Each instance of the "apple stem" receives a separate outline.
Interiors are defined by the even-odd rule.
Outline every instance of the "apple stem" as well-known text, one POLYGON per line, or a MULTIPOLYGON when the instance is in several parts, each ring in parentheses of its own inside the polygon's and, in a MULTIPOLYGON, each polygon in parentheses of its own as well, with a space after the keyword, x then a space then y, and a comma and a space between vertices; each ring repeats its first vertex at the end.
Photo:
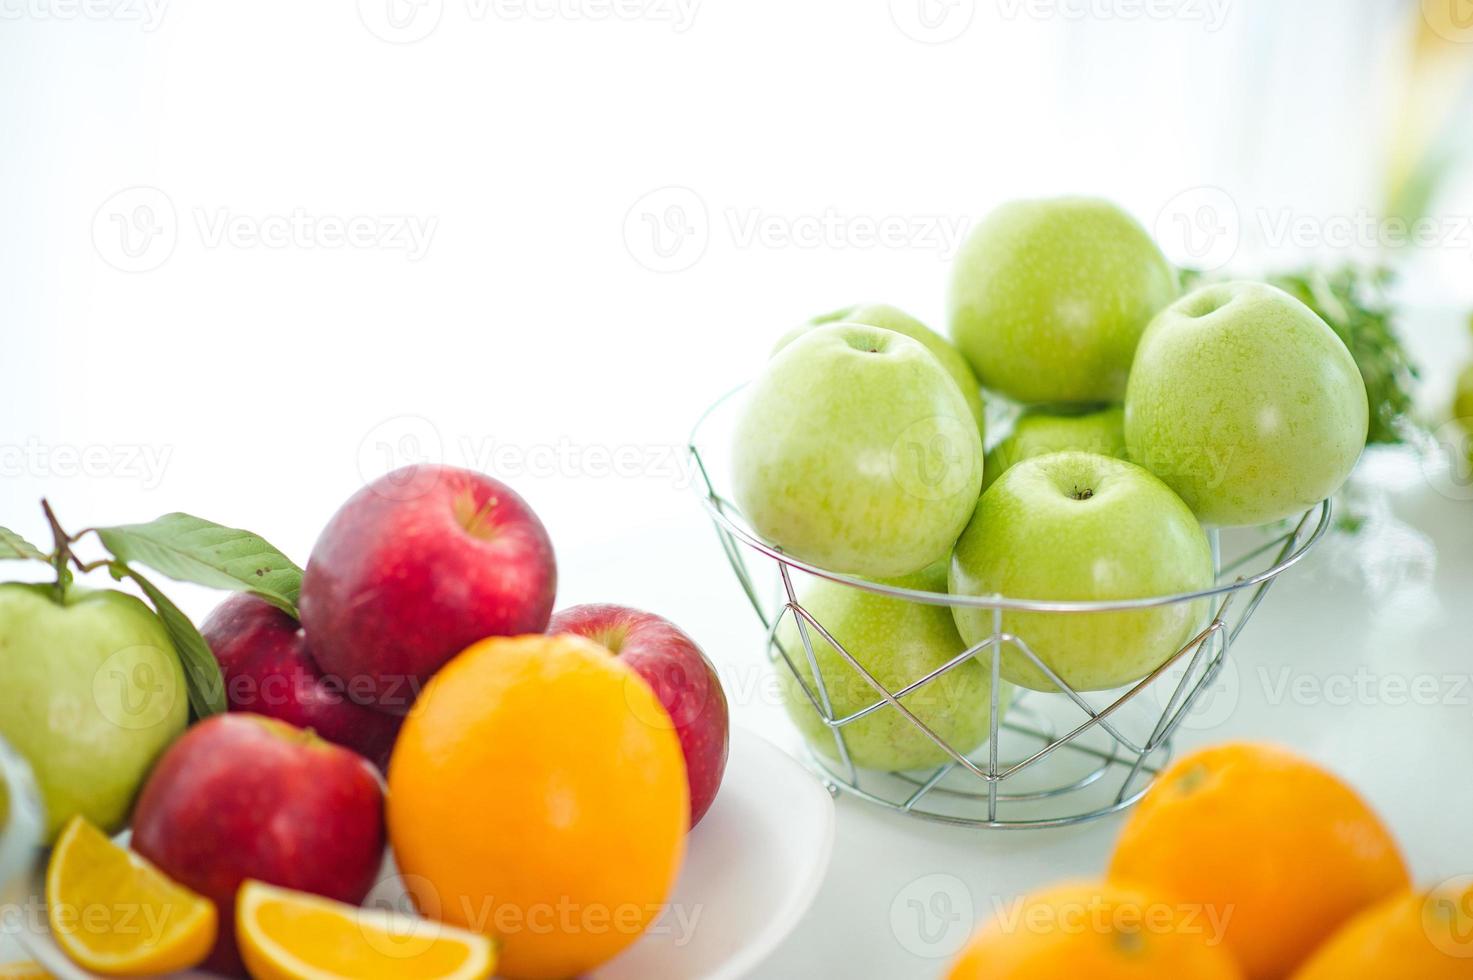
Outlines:
POLYGON ((464 523, 465 530, 471 535, 477 537, 482 536, 484 526, 491 513, 498 504, 497 498, 493 496, 487 499, 464 523))
POLYGON ((72 575, 68 563, 72 556, 69 546, 74 539, 63 530, 48 500, 43 497, 41 504, 45 515, 52 530, 56 548, 51 558, 57 578, 53 587, 57 603, 64 602, 66 591, 72 581, 72 575))

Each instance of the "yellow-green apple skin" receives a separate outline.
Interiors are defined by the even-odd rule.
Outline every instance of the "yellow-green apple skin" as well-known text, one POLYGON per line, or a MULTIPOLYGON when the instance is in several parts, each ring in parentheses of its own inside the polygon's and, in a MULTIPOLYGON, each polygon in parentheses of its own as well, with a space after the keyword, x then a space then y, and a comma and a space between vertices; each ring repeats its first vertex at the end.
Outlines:
POLYGON ((840 323, 815 328, 774 354, 750 389, 735 431, 732 462, 734 502, 756 532, 797 558, 836 571, 874 578, 912 574, 945 557, 966 523, 980 493, 983 454, 977 428, 957 386, 922 344, 895 332, 866 325, 840 323))
POLYGON ((1151 318, 1178 294, 1178 276, 1147 232, 1130 216, 1108 201, 1079 197, 1013 201, 997 208, 972 230, 954 262, 949 291, 950 335, 985 386, 1024 403, 1108 403, 1122 400, 1137 341, 1151 318))
MULTIPOLYGON (((1208 536, 1185 504, 1160 480, 1134 463, 1092 453, 1066 452, 1036 457, 1011 466, 980 498, 976 512, 957 544, 950 566, 949 589, 955 595, 999 595, 1015 599, 1100 601, 1141 598, 1195 591, 1210 586, 1215 578, 1208 536)), ((1080 691, 1114 689, 1142 678, 1174 654, 1200 627, 1204 605, 1199 601, 1138 610, 1084 613, 1004 612, 1001 629, 1017 636, 1070 687, 1080 691)), ((1051 679, 1016 647, 1006 646, 1000 671, 1004 679, 1036 691, 1057 690, 1051 679)), ((993 634, 992 610, 955 607, 951 610, 963 641, 974 645, 993 634)))
MULTIPOLYGON (((948 608, 887 597, 817 578, 799 600, 820 624, 892 694, 948 663, 966 649, 948 608)), ((958 664, 900 699, 926 726, 960 753, 969 753, 985 743, 991 727, 991 665, 974 658, 958 664)), ((928 768, 950 761, 950 756, 893 706, 887 705, 841 727, 852 762, 861 767, 890 771, 928 768)), ((855 713, 882 699, 873 686, 810 625, 807 629, 835 718, 855 713)), ((811 746, 827 758, 839 760, 835 739, 785 663, 779 662, 777 668, 785 709, 811 746)), ((794 616, 787 616, 775 637, 817 699, 818 690, 794 616)), ((946 591, 947 566, 942 562, 920 573, 885 582, 900 587, 939 593, 946 591)), ((998 706, 1005 711, 1012 687, 1003 684, 998 706)))
POLYGON ((1151 470, 1178 493, 1204 523, 1223 526, 1263 524, 1301 513, 1338 490, 1355 465, 1365 445, 1369 416, 1366 390, 1355 360, 1329 326, 1299 300, 1272 286, 1246 281, 1203 286, 1161 312, 1142 337, 1125 402, 1125 435, 1130 458, 1151 470))
POLYGON ((774 348, 779 350, 798 337, 818 326, 841 322, 858 323, 892 330, 920 342, 938 361, 956 383, 978 425, 979 435, 985 444, 985 413, 979 380, 963 356, 950 342, 915 318, 893 306, 875 303, 867 303, 844 308, 835 312, 817 317, 785 334, 774 348))
POLYGON ((136 794, 157 757, 184 729, 188 719, 188 701, 182 669, 172 643, 157 617, 141 601, 120 592, 70 588, 59 603, 51 586, 11 583, 0 585, 0 733, 31 764, 46 811, 46 836, 49 841, 72 816, 80 814, 108 832, 119 830, 127 819, 136 794))
MULTIPOLYGON (((1453 410, 1453 416, 1467 433, 1473 436, 1473 364, 1463 370, 1458 379, 1453 410)), ((1469 457, 1473 460, 1473 438, 1467 441, 1469 448, 1469 457)))
POLYGON ((984 492, 1009 467, 1023 460, 1050 453, 1074 450, 1090 452, 1122 459, 1127 456, 1123 428, 1123 409, 1118 405, 1078 414, 1062 414, 1038 408, 1026 409, 1016 420, 1010 433, 984 456, 984 492))

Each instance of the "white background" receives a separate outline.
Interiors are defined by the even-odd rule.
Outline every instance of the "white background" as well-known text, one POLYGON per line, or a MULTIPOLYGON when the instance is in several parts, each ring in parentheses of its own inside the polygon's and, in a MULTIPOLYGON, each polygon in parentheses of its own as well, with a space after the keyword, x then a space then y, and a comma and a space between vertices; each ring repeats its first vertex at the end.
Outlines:
MULTIPOLYGON (((1381 208, 1418 10, 1417 3, 1243 0, 1162 3, 974 0, 641 0, 261 2, 251 5, 0 0, 0 327, 4 341, 0 523, 44 540, 38 499, 45 494, 71 528, 186 511, 261 532, 302 563, 334 507, 388 464, 431 459, 486 468, 521 490, 546 521, 559 550, 562 604, 602 599, 649 607, 689 627, 729 676, 738 719, 782 738, 781 721, 760 693, 757 635, 699 510, 679 448, 700 409, 757 370, 774 338, 796 321, 863 298, 897 303, 939 326, 950 250, 968 222, 1010 197, 1085 191, 1115 198, 1158 233, 1173 259, 1246 269, 1305 256, 1340 260, 1374 243, 1327 241, 1338 227, 1381 208), (1310 239, 1287 243, 1271 233, 1284 218, 1308 221, 1310 239)), ((915 827, 844 802, 834 872, 815 910, 769 967, 774 976, 823 967, 926 975, 940 962, 888 926, 892 901, 915 880, 940 869, 965 878, 979 916, 989 897, 1100 868, 1114 827, 1006 840, 915 827)), ((1199 739, 1260 735, 1301 745, 1350 774, 1399 821, 1423 877, 1473 870, 1473 852, 1435 854, 1455 810, 1434 802, 1464 752, 1393 711, 1252 709, 1262 693, 1250 682, 1243 709, 1199 739)), ((1473 184, 1461 169, 1434 203, 1441 237, 1409 258, 1407 302, 1432 310, 1414 341, 1433 354, 1426 399, 1435 411, 1466 343, 1450 313, 1473 303, 1473 184)), ((1277 593, 1252 633, 1278 655, 1313 646, 1321 663, 1356 663, 1407 639, 1371 630, 1386 584, 1318 581, 1277 593), (1360 621, 1315 604, 1346 594, 1360 621), (1327 637, 1310 613, 1342 621, 1327 637)), ((1468 503, 1435 492, 1406 465, 1419 548, 1443 555, 1422 586, 1467 590, 1468 503)), ((1415 616, 1466 673, 1468 613, 1423 608, 1415 616)), ((180 587, 187 610, 203 615, 214 597, 180 587)))

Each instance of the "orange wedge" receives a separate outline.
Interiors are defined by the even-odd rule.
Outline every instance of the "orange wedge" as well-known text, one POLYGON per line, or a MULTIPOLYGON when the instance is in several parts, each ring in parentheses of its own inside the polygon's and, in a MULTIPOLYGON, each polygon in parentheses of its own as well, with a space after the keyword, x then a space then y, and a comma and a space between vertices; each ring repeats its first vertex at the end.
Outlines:
POLYGON ((308 894, 247 880, 238 892, 236 918, 237 938, 244 963, 254 980, 338 980, 342 978, 425 980, 483 980, 491 975, 496 961, 494 942, 486 936, 429 920, 379 909, 363 909, 308 894))
POLYGON ((97 973, 132 976, 171 972, 194 966, 204 959, 214 943, 217 925, 215 904, 170 880, 146 860, 112 843, 104 833, 80 817, 74 817, 64 828, 53 849, 46 876, 47 915, 55 941, 78 964, 97 973))

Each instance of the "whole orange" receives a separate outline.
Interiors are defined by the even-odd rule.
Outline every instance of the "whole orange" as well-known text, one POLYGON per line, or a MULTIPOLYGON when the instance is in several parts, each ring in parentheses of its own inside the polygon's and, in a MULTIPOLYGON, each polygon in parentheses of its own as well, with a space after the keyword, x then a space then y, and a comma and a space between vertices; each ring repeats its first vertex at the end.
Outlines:
POLYGON ((476 643, 454 658, 426 685, 399 736, 389 766, 388 819, 391 843, 407 890, 424 914, 495 936, 502 942, 499 969, 508 978, 572 977, 605 962, 636 940, 663 908, 682 860, 689 811, 683 757, 673 725, 646 682, 607 650, 579 636, 496 637, 476 643))
POLYGON ((979 930, 949 971, 948 980, 1166 980, 1240 980, 1241 975, 1233 959, 1220 945, 1222 923, 1131 887, 1108 883, 1080 882, 1058 886, 1023 898, 979 930))
POLYGON ((1249 979, 1285 977, 1350 916, 1409 884, 1407 870, 1393 838, 1377 816, 1349 786, 1317 765, 1280 748, 1260 744, 1228 743, 1191 754, 1168 768, 1130 816, 1118 841, 1108 872, 1113 879, 1131 882, 1183 901, 1230 913, 1225 942, 1249 979))
POLYGON ((1423 980, 1468 980, 1473 977, 1473 876, 1450 880, 1428 891, 1403 891, 1360 913, 1332 936, 1294 976, 1294 980, 1383 980, 1394 976, 1423 980))

